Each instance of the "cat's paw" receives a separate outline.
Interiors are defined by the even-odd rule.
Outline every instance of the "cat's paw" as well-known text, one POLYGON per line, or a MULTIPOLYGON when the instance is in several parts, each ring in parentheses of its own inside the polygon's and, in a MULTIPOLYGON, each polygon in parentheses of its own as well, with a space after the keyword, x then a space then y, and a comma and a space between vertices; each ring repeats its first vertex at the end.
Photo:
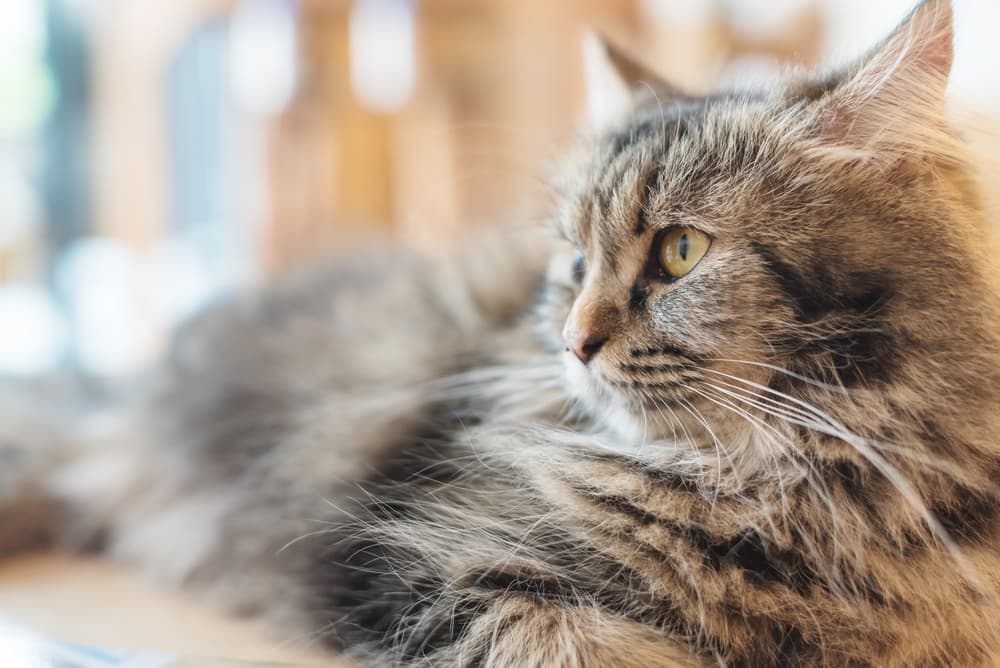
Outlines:
POLYGON ((0 436, 0 559, 15 553, 42 547, 53 539, 59 514, 57 504, 44 493, 38 456, 29 446, 0 436))

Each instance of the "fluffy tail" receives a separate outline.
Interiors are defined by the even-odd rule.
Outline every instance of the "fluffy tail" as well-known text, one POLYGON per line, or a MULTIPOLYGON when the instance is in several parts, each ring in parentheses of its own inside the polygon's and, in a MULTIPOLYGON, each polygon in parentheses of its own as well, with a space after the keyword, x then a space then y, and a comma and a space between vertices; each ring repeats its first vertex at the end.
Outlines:
POLYGON ((0 558, 24 551, 55 547, 86 547, 93 542, 98 532, 93 522, 86 522, 78 512, 77 504, 61 488, 61 474, 80 461, 89 449, 84 434, 80 395, 75 383, 24 383, 2 382, 0 386, 0 558))

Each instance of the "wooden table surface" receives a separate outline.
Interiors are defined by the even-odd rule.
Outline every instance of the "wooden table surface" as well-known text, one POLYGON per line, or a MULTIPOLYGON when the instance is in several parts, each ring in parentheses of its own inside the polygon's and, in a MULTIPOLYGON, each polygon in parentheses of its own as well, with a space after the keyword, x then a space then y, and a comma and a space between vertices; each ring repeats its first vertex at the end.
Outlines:
POLYGON ((177 653, 189 658, 183 666, 207 665, 214 659, 296 666, 325 666, 345 668, 348 664, 319 653, 296 648, 274 640, 265 629, 253 623, 226 617, 176 592, 159 589, 126 570, 98 560, 56 555, 36 555, 0 562, 0 618, 55 639, 108 648, 120 648, 177 653))

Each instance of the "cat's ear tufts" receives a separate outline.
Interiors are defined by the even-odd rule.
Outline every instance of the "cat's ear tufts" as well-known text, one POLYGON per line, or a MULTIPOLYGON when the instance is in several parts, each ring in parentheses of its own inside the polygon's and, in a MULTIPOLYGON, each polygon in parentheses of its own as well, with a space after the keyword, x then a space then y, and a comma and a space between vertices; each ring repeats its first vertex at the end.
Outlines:
POLYGON ((890 37, 847 70, 824 99, 823 128, 827 137, 860 147, 874 148, 897 142, 908 148, 919 149, 921 143, 944 125, 945 95, 953 59, 953 20, 950 0, 924 0, 890 37))
POLYGON ((612 126, 622 121, 635 106, 639 98, 646 96, 656 97, 662 103, 670 99, 685 97, 662 77, 638 61, 612 42, 596 32, 588 30, 584 35, 583 43, 588 117, 592 127, 599 130, 612 126))

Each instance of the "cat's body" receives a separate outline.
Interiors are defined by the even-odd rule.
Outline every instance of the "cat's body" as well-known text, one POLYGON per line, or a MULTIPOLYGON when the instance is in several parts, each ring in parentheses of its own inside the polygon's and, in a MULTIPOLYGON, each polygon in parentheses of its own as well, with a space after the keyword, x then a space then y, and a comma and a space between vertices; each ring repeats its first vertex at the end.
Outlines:
MULTIPOLYGON (((925 2, 906 26, 864 62, 839 77, 789 84, 774 94, 688 99, 658 85, 589 147, 567 189, 561 229, 571 244, 558 243, 538 304, 544 269, 533 253, 499 242, 466 248, 459 265, 396 258, 340 269, 216 311, 181 333, 167 369, 126 429, 90 439, 94 445, 32 450, 0 480, 0 513, 20 519, 0 532, 0 550, 57 540, 94 545, 166 578, 192 584, 242 611, 276 617, 298 633, 381 665, 585 666, 768 665, 969 666, 1000 662, 1000 444, 1000 308, 986 249, 987 227, 957 142, 938 117, 952 52, 948 4, 925 2)), ((647 75, 616 56, 625 75, 647 75)))

